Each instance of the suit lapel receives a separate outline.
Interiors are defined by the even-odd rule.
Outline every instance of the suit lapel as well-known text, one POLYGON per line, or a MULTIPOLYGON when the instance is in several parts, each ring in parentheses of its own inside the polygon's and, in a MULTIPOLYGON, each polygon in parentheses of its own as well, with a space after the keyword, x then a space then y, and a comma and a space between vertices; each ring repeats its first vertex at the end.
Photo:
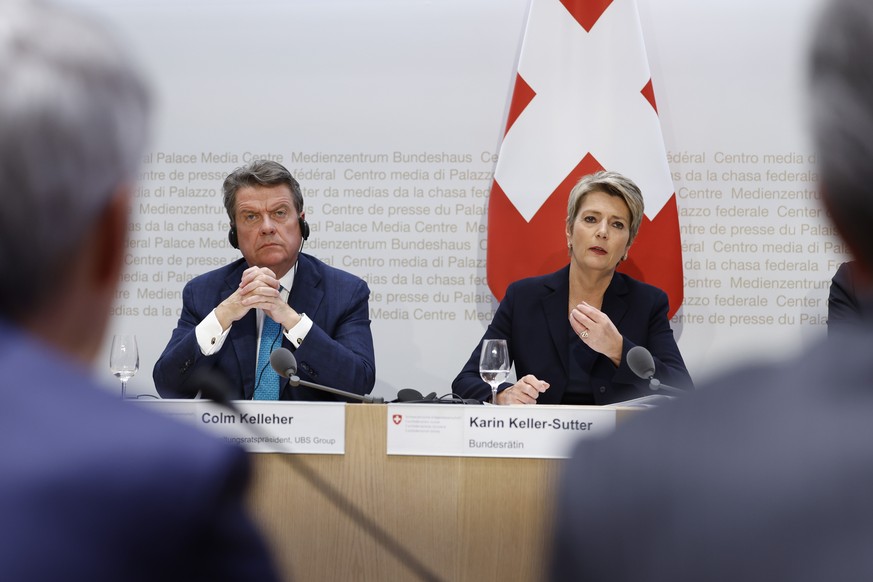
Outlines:
MULTIPOLYGON (((297 271, 295 275, 288 301, 289 305, 298 313, 305 314, 314 322, 318 321, 318 311, 324 296, 324 292, 321 286, 321 275, 314 262, 310 257, 301 253, 298 257, 297 271)), ((289 394, 288 378, 280 378, 280 399, 293 399, 284 397, 289 394)), ((286 348, 290 343, 283 336, 283 344, 286 348)))
POLYGON ((544 294, 542 302, 543 312, 556 353, 566 376, 568 373, 569 359, 568 326, 567 312, 569 297, 569 266, 553 274, 544 280, 544 294))
POLYGON ((299 313, 306 313, 311 320, 318 321, 318 311, 324 297, 324 293, 321 283, 321 275, 312 259, 306 255, 300 254, 298 261, 298 268, 289 297, 289 304, 299 313))
POLYGON ((605 293, 601 310, 607 315, 617 328, 629 309, 625 296, 628 292, 626 281, 621 274, 615 273, 605 293))
MULTIPOLYGON (((255 382, 256 350, 258 344, 256 310, 251 310, 238 321, 234 323, 228 339, 237 359, 245 397, 247 399, 252 398, 255 382)), ((220 301, 223 301, 238 289, 242 274, 249 266, 242 260, 240 266, 231 272, 225 280, 225 284, 220 293, 220 301)))

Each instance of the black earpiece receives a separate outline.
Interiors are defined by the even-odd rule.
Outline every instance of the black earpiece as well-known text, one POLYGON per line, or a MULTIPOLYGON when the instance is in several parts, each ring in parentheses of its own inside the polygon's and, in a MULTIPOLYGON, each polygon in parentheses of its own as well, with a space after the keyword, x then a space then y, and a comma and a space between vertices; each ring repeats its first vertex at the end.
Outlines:
POLYGON ((304 241, 308 239, 310 232, 310 228, 307 222, 303 216, 300 216, 298 219, 302 238, 304 241))

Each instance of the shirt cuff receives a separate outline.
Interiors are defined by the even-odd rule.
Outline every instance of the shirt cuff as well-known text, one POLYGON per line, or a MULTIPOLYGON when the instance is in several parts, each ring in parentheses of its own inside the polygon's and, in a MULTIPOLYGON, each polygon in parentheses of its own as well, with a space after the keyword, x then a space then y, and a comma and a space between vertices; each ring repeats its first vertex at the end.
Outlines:
POLYGON ((195 334, 198 344, 203 355, 208 356, 213 354, 220 350, 232 326, 223 331, 214 310, 210 314, 206 316, 202 322, 195 327, 195 334))
POLYGON ((294 327, 286 331, 285 336, 295 348, 300 346, 313 326, 313 322, 305 313, 301 313, 301 319, 294 327))

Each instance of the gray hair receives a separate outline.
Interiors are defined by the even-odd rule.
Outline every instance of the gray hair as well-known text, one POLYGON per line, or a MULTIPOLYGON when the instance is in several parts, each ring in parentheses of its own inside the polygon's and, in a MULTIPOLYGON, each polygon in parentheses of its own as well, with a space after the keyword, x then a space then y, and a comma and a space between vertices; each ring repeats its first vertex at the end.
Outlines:
POLYGON ((817 23, 810 58, 810 111, 813 140, 819 168, 823 199, 842 235, 858 258, 869 267, 873 265, 873 149, 873 60, 873 5, 867 0, 840 0, 828 4, 817 23))
POLYGON ((235 169, 225 180, 223 184, 223 191, 224 205, 232 225, 235 224, 236 196, 239 189, 244 187, 259 186, 276 186, 285 185, 291 190, 292 200, 298 215, 302 213, 304 203, 301 189, 297 181, 286 168, 277 162, 270 160, 255 160, 244 166, 235 169))
POLYGON ((582 202, 586 195, 593 192, 601 192, 621 198, 627 206, 630 214, 629 236, 628 245, 634 240, 639 230, 644 212, 644 204, 643 197, 639 188, 633 181, 616 172, 602 171, 582 177, 570 192, 568 201, 567 230, 572 232, 572 227, 582 202))
POLYGON ((40 304, 50 292, 49 284, 68 263, 115 191, 122 185, 132 183, 145 148, 150 104, 144 82, 118 43, 101 27, 74 12, 41 2, 0 2, 0 316, 17 318, 40 304))

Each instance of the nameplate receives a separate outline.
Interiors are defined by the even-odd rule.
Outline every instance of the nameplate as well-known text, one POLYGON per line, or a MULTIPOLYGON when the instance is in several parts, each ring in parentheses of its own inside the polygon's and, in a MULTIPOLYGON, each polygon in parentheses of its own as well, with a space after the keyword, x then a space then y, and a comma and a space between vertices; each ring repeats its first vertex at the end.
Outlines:
POLYGON ((238 444, 251 453, 345 454, 345 403, 236 401, 235 405, 240 412, 234 412, 210 401, 198 400, 130 400, 141 406, 190 424, 217 435, 227 442, 238 444))
POLYGON ((473 406, 438 404, 392 404, 387 406, 387 454, 396 455, 503 457, 530 458, 568 458, 575 443, 582 439, 598 438, 614 432, 616 424, 616 410, 599 407, 578 407, 539 405, 505 406, 473 406))

